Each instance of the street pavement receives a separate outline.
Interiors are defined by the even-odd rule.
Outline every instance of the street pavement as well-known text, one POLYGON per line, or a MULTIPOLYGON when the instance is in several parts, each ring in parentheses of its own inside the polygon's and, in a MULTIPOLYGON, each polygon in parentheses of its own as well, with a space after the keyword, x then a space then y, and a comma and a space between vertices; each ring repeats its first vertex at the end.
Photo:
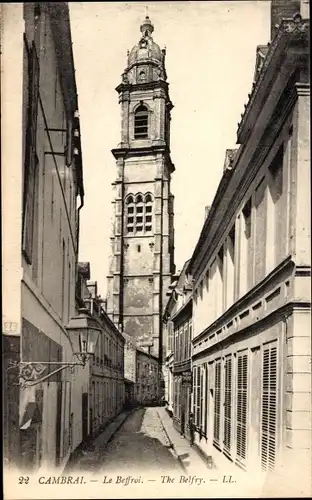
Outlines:
POLYGON ((182 470, 179 462, 172 451, 171 443, 163 427, 157 408, 153 407, 139 408, 129 416, 107 447, 102 457, 102 462, 101 473, 114 473, 117 469, 121 473, 134 473, 139 472, 159 473, 165 471, 175 473, 181 473, 182 470))
POLYGON ((112 474, 118 470, 120 474, 142 472, 147 471, 151 474, 155 473, 178 474, 182 473, 197 474, 202 471, 206 474, 210 472, 206 465, 195 450, 190 445, 188 439, 183 439, 178 431, 173 427, 173 423, 164 407, 145 407, 123 412, 107 426, 101 434, 95 438, 77 459, 67 467, 67 472, 71 470, 79 471, 87 471, 92 474, 112 474))
POLYGON ((66 472, 71 473, 75 472, 91 478, 85 483, 90 490, 90 498, 98 498, 97 494, 102 495, 105 487, 105 498, 125 498, 123 491, 131 492, 132 498, 146 498, 147 486, 150 498, 178 498, 246 497, 259 498, 259 484, 247 475, 227 461, 225 465, 218 461, 211 469, 202 459, 194 448, 190 446, 189 441, 181 437, 164 407, 147 407, 123 412, 107 425, 102 433, 93 440, 66 472))

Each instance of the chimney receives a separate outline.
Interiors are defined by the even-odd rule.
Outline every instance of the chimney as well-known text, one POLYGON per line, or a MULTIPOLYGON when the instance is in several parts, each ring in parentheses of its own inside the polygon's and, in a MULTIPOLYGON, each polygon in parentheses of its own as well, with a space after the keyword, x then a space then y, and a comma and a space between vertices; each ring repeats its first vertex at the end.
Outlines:
POLYGON ((283 19, 292 19, 295 14, 300 12, 301 3, 302 4, 306 3, 301 0, 271 0, 271 40, 273 40, 283 19))

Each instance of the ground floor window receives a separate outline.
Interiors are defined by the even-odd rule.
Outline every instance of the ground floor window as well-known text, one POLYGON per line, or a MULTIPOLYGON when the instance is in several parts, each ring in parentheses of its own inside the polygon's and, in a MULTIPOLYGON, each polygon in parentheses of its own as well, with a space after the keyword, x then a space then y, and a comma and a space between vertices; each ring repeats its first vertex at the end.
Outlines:
POLYGON ((236 450, 237 458, 242 461, 245 461, 247 456, 247 427, 248 405, 248 355, 247 351, 244 351, 237 354, 237 385, 236 392, 237 390, 236 419, 236 450))
MULTIPOLYGON (((192 376, 192 400, 191 405, 195 427, 204 436, 216 447, 242 468, 247 469, 252 464, 265 471, 275 470, 277 453, 280 438, 279 429, 280 414, 281 410, 278 404, 280 385, 279 372, 281 368, 279 361, 279 339, 267 341, 262 331, 262 341, 257 344, 253 340, 249 347, 239 350, 232 346, 225 351, 223 356, 203 360, 202 364, 193 367, 192 376)), ((178 398, 178 385, 173 397, 178 398)), ((272 330, 267 332, 268 339, 272 330)))
POLYGON ((223 442, 225 450, 229 453, 231 452, 232 430, 232 358, 229 354, 225 359, 224 370, 224 377, 225 381, 224 390, 224 432, 224 438, 223 442))
POLYGON ((214 396, 215 400, 214 409, 214 443, 220 446, 221 425, 220 427, 221 421, 221 361, 220 359, 215 362, 215 385, 214 390, 215 394, 214 396))
POLYGON ((274 470, 276 457, 277 435, 277 341, 265 345, 263 349, 262 360, 262 372, 261 425, 261 466, 263 470, 274 470))

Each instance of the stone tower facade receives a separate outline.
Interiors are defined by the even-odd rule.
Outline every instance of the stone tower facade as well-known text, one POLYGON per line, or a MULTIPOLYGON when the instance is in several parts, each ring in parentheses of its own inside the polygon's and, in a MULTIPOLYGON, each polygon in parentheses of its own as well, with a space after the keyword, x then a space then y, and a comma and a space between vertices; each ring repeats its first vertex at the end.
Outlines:
POLYGON ((117 168, 117 177, 113 185, 115 191, 113 224, 111 242, 111 258, 108 281, 107 312, 116 325, 135 340, 140 347, 161 360, 163 347, 161 318, 167 290, 174 272, 174 252, 173 197, 170 187, 174 166, 170 157, 170 124, 172 105, 169 95, 165 62, 165 50, 161 50, 152 37, 154 28, 148 16, 141 25, 141 37, 139 41, 128 54, 127 67, 122 76, 122 82, 117 88, 121 110, 121 143, 112 152, 116 160, 117 168))

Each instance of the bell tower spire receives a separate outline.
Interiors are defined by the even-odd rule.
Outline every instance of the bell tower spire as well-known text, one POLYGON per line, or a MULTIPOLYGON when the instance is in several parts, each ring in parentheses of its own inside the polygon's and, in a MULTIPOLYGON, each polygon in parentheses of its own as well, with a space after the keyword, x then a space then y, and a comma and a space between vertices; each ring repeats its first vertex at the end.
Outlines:
POLYGON ((123 73, 121 82, 116 89, 119 95, 119 101, 121 108, 121 140, 117 148, 112 150, 117 166, 117 176, 114 184, 115 196, 113 203, 114 209, 114 220, 111 240, 112 248, 112 257, 108 282, 107 312, 116 324, 132 337, 145 350, 162 360, 162 315, 168 288, 175 270, 174 259, 173 195, 171 193, 171 176, 175 169, 170 157, 170 125, 172 105, 169 95, 169 88, 165 66, 165 53, 152 38, 154 27, 147 14, 140 27, 141 37, 129 53, 126 68, 123 73))

